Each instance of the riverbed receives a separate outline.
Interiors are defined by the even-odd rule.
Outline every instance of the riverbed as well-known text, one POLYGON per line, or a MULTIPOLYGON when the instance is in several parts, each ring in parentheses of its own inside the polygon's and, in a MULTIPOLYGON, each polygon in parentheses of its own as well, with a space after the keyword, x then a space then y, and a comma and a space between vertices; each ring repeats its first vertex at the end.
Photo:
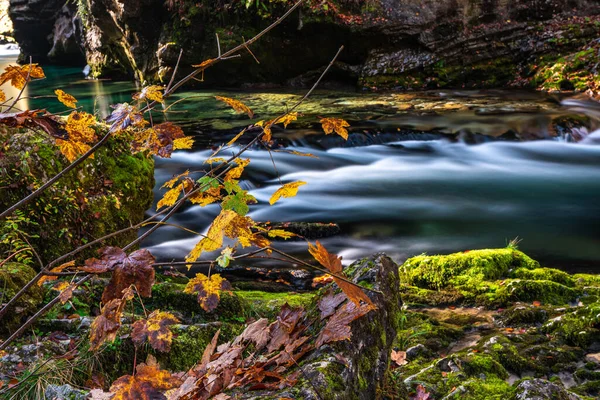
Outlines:
MULTIPOLYGON (((301 157, 256 146, 244 155, 252 160, 241 182, 259 202, 250 206, 250 216, 258 221, 293 221, 338 223, 342 234, 321 240, 327 248, 343 256, 345 263, 382 250, 398 261, 420 253, 444 253, 488 247, 501 247, 518 237, 520 249, 547 265, 570 270, 598 272, 600 263, 600 142, 592 132, 598 128, 599 105, 576 95, 549 95, 535 92, 475 91, 434 91, 418 93, 358 93, 351 89, 325 86, 298 109, 305 115, 286 129, 276 129, 273 150, 291 150, 311 154, 316 157, 301 157), (317 119, 330 116, 345 117, 351 124, 349 141, 322 134, 317 119), (306 181, 295 198, 285 199, 270 207, 267 199, 283 182, 306 181)), ((203 163, 214 148, 254 121, 276 117, 302 96, 303 90, 275 89, 182 91, 168 102, 185 99, 164 113, 157 113, 156 119, 165 118, 182 124, 187 133, 197 138, 194 150, 175 152, 171 159, 156 159, 155 203, 161 196, 160 186, 175 174, 207 167, 203 163), (255 111, 255 119, 237 114, 213 98, 218 94, 242 100, 255 111)), ((47 67, 47 79, 32 83, 19 107, 44 108, 56 112, 65 110, 55 99, 30 97, 51 95, 56 87, 74 95, 85 110, 104 117, 110 113, 110 104, 129 101, 136 88, 130 82, 86 81, 78 68, 47 67)), ((142 243, 161 260, 181 260, 200 238, 174 226, 162 227, 142 243)), ((219 210, 218 204, 206 207, 186 206, 170 222, 203 233, 219 210)), ((282 249, 301 256, 306 253, 306 242, 276 243, 282 249)), ((0 64, 13 61, 5 56, 0 64)))

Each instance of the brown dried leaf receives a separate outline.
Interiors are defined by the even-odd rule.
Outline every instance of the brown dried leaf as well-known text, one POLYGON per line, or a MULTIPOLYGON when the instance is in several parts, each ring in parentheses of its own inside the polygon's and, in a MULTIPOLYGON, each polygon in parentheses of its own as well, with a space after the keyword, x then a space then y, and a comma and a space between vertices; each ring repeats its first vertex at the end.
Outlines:
POLYGON ((222 291, 228 291, 232 290, 230 283, 218 274, 213 274, 210 278, 203 274, 199 273, 188 282, 184 290, 184 293, 192 294, 196 293, 198 301, 202 309, 203 309, 207 312, 211 312, 218 306, 220 299, 220 295, 222 291))
POLYGON ((123 309, 126 303, 121 298, 109 301, 103 308, 100 315, 95 318, 90 327, 90 349, 95 352, 104 343, 108 341, 113 341, 116 337, 117 332, 121 326, 121 321, 120 321, 123 309))
POLYGON ((147 249, 138 250, 123 258, 121 262, 114 267, 112 277, 105 289, 102 296, 103 303, 107 303, 113 299, 122 297, 122 292, 132 285, 134 285, 139 295, 143 297, 150 297, 155 278, 155 271, 153 266, 155 259, 147 249))
POLYGON ((361 317, 374 309, 372 305, 364 304, 358 306, 353 302, 346 302, 343 306, 339 308, 333 316, 329 318, 325 326, 320 333, 315 344, 316 348, 318 348, 324 344, 330 343, 343 340, 349 340, 351 336, 351 329, 349 325, 351 322, 361 317))
POLYGON ((112 270, 116 265, 124 260, 127 254, 121 249, 116 247, 106 246, 97 251, 100 255, 101 259, 91 258, 86 260, 83 267, 79 267, 79 270, 90 273, 100 274, 112 270))
POLYGON ((321 312, 320 315, 321 320, 322 320, 334 314, 336 309, 341 303, 347 299, 347 296, 343 293, 334 294, 332 290, 330 290, 319 300, 318 307, 321 312))
POLYGON ((135 126, 140 127, 145 125, 148 123, 140 112, 136 106, 125 103, 121 103, 111 107, 115 110, 107 117, 106 122, 111 124, 110 132, 120 132, 131 126, 135 126))
POLYGON ((179 320, 173 315, 171 313, 155 310, 145 319, 135 321, 132 327, 131 337, 133 342, 138 346, 142 345, 145 341, 149 342, 153 349, 162 352, 169 352, 170 350, 173 335, 170 329, 170 326, 179 322, 179 320))
POLYGON ((330 253, 317 241, 315 246, 309 243, 309 252, 321 265, 334 274, 333 277, 336 283, 348 297, 350 300, 358 306, 362 300, 363 301, 372 307, 375 307, 372 302, 359 286, 348 282, 337 277, 342 274, 343 267, 340 258, 336 255, 330 253))
POLYGON ((397 366, 402 366, 408 364, 408 362, 406 359, 406 352, 404 351, 400 351, 392 350, 391 355, 391 360, 395 362, 397 366))
POLYGON ((241 340, 250 341, 254 343, 257 351, 265 347, 270 340, 270 336, 268 327, 269 323, 266 318, 262 318, 247 326, 243 332, 238 338, 241 340))

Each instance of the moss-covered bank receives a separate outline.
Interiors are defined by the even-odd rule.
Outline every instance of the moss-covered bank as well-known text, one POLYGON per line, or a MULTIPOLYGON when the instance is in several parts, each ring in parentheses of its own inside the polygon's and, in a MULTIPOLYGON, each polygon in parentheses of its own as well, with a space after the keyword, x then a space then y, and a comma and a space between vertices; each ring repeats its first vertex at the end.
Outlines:
POLYGON ((546 268, 514 248, 477 250, 443 256, 420 256, 409 259, 400 268, 403 297, 408 306, 404 311, 402 326, 396 340, 396 349, 406 351, 407 363, 393 370, 389 379, 390 387, 396 382, 403 382, 414 390, 420 384, 436 398, 497 399, 553 398, 560 399, 591 399, 600 396, 600 365, 595 354, 600 348, 600 305, 598 297, 600 282, 597 275, 579 274, 571 275, 559 270, 546 268))
MULTIPOLYGON (((68 174, 31 203, 0 224, 0 258, 26 246, 24 234, 46 263, 83 244, 141 221, 152 200, 153 176, 153 160, 141 154, 132 155, 124 138, 112 137, 107 144, 96 152, 93 159, 85 161, 82 166, 68 174)), ((68 162, 46 134, 26 129, 18 129, 0 126, 0 209, 6 208, 30 193, 67 166, 68 162)), ((137 237, 135 230, 106 241, 107 245, 122 245, 137 237)), ((18 261, 37 267, 31 253, 25 253, 18 261)), ((81 256, 93 255, 90 250, 81 256)))

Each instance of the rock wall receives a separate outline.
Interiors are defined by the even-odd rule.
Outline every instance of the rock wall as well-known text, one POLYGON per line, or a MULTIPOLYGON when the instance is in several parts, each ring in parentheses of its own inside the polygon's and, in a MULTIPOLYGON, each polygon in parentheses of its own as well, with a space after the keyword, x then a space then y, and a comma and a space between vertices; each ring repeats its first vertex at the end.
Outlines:
POLYGON ((60 64, 80 65, 86 60, 82 45, 82 31, 80 18, 77 14, 77 7, 75 3, 65 0, 10 0, 9 15, 13 23, 13 33, 22 50, 20 57, 21 62, 29 62, 30 56, 34 62, 52 62, 60 64))
MULTIPOLYGON (((345 49, 329 78, 367 88, 488 87, 503 86, 523 75, 527 76, 539 57, 549 53, 562 54, 578 48, 600 36, 600 2, 595 0, 333 0, 328 2, 312 1, 251 47, 260 64, 246 51, 240 59, 228 61, 206 74, 206 83, 227 86, 261 83, 303 85, 313 82, 315 74, 326 65, 341 44, 345 49)), ((285 11, 293 1, 263 2, 265 8, 245 7, 241 2, 230 0, 209 1, 173 0, 165 3, 157 0, 79 0, 78 15, 82 19, 83 32, 72 29, 84 49, 94 77, 134 77, 139 80, 158 81, 168 79, 180 50, 184 49, 182 73, 191 65, 218 55, 215 33, 219 35, 221 48, 227 49, 254 35, 285 11)), ((59 0, 11 0, 11 13, 15 26, 15 33, 26 55, 43 53, 40 44, 53 28, 54 43, 64 36, 51 19, 63 6, 59 0), (34 32, 27 28, 40 16, 50 22, 34 32), (32 9, 41 10, 38 16, 32 14, 32 9)), ((76 52, 75 46, 62 46, 68 54, 76 52)))

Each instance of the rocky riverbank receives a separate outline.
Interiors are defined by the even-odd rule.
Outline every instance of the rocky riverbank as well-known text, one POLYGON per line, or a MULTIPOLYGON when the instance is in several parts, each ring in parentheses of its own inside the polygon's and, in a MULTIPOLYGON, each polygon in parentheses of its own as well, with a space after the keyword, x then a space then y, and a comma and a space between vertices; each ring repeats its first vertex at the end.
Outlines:
MULTIPOLYGON (((600 35, 599 4, 590 0, 547 1, 512 0, 440 1, 382 0, 359 2, 348 0, 333 0, 324 2, 312 1, 251 47, 260 64, 247 53, 237 60, 231 60, 206 74, 204 85, 237 86, 246 84, 303 86, 311 83, 341 45, 347 46, 327 79, 368 89, 474 88, 511 86, 569 90, 596 90, 595 63, 586 58, 598 58, 596 41, 600 35)), ((117 0, 80 0, 74 3, 47 0, 41 9, 30 0, 11 0, 10 10, 15 36, 22 48, 22 61, 32 56, 35 61, 89 65, 92 77, 135 78, 141 81, 160 81, 168 77, 182 48, 184 52, 181 65, 183 69, 217 55, 216 33, 222 49, 228 49, 255 35, 293 4, 292 0, 247 2, 231 1, 135 0, 124 3, 117 0)))
MULTIPOLYGON (((543 266, 514 248, 491 250, 476 250, 445 256, 418 256, 398 265, 382 254, 355 262, 344 270, 345 274, 368 288, 382 291, 382 296, 369 294, 379 308, 352 323, 352 334, 349 340, 310 352, 298 362, 303 372, 295 385, 277 391, 260 389, 228 392, 234 398, 281 397, 334 399, 338 398, 443 399, 593 399, 600 395, 600 279, 598 275, 570 274, 543 266)), ((231 294, 223 294, 220 306, 210 314, 199 308, 195 295, 183 293, 187 277, 160 276, 144 308, 170 311, 180 320, 181 325, 174 325, 171 352, 165 355, 148 348, 135 350, 129 338, 130 323, 143 316, 144 310, 138 307, 126 315, 116 341, 104 347, 98 355, 92 356, 87 349, 76 347, 94 318, 105 282, 101 279, 79 290, 69 304, 55 306, 46 318, 37 324, 37 335, 9 348, 2 358, 1 376, 7 383, 12 375, 27 371, 49 357, 57 357, 47 368, 62 368, 60 356, 75 351, 84 362, 66 378, 59 376, 49 379, 51 394, 61 390, 84 397, 87 390, 79 392, 74 388, 107 388, 116 377, 129 373, 136 357, 143 360, 147 354, 155 355, 162 368, 172 371, 185 371, 199 360, 216 331, 220 329, 219 344, 233 339, 243 331, 245 324, 264 318, 274 320, 286 303, 291 307, 305 307, 308 313, 326 296, 331 283, 315 292, 282 293, 236 290, 231 294)))

